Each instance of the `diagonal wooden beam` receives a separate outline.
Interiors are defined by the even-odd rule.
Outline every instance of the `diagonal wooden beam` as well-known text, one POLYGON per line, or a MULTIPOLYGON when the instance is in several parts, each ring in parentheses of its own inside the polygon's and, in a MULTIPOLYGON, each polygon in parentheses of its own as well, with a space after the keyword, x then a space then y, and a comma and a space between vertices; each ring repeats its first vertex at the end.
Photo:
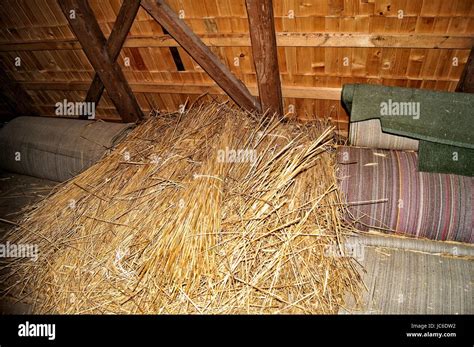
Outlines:
POLYGON ((14 80, 10 79, 6 72, 0 64, 0 97, 6 102, 7 106, 11 113, 15 116, 38 116, 40 113, 36 108, 32 99, 22 86, 14 80))
POLYGON ((209 75, 239 106, 250 111, 256 110, 261 111, 260 105, 257 99, 252 96, 244 84, 237 78, 230 71, 213 53, 189 27, 177 15, 166 3, 164 0, 142 0, 141 5, 183 48, 209 75))
MULTIPOLYGON (((111 59, 115 62, 120 52, 128 34, 133 23, 140 6, 140 0, 123 0, 120 10, 115 22, 111 33, 107 41, 106 49, 111 59)), ((104 85, 101 80, 98 73, 95 73, 93 81, 88 91, 85 102, 93 102, 97 104, 99 102, 104 89, 104 85)))
POLYGON ((262 107, 262 111, 266 112, 267 110, 272 114, 283 115, 283 101, 281 87, 276 40, 272 0, 246 0, 246 4, 250 31, 250 35, 252 47, 252 51, 257 78, 260 102, 262 107))
POLYGON ((122 71, 119 66, 112 58, 107 51, 106 40, 102 32, 91 8, 86 0, 58 0, 58 3, 65 15, 69 23, 72 30, 81 44, 83 50, 94 69, 98 74, 107 91, 109 96, 123 121, 128 122, 133 122, 143 118, 143 114, 122 71), (74 16, 71 16, 71 11, 74 11, 74 16))
POLYGON ((474 93, 474 48, 472 48, 470 52, 470 54, 456 88, 456 92, 474 93))

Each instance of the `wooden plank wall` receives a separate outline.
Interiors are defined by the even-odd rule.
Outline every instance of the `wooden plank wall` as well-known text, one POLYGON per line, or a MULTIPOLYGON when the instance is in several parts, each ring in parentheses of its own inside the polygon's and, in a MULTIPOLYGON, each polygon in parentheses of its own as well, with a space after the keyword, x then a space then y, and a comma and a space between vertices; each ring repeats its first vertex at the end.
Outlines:
MULTIPOLYGON (((378 83, 389 85, 454 91, 470 52, 474 35, 474 0, 274 0, 274 13, 285 111, 294 110, 297 118, 330 117, 342 131, 347 130, 348 117, 340 105, 339 92, 343 83, 378 83), (403 10, 403 18, 399 18, 399 10, 403 10)), ((93 70, 77 42, 55 0, 3 0, 0 10, 0 63, 15 79, 23 84, 43 114, 52 114, 54 104, 65 98, 71 101, 82 101, 93 77, 93 70), (21 58, 21 66, 15 66, 16 58, 21 58)), ((170 47, 176 45, 144 10, 140 9, 118 61, 145 114, 153 108, 163 110, 175 110, 188 99, 192 101, 201 93, 206 92, 225 100, 223 93, 181 47, 177 48, 182 65, 175 63, 170 47), (128 57, 130 65, 124 64, 128 57)), ((245 0, 201 0, 198 7, 195 0, 168 0, 169 4, 218 56, 249 88, 253 93, 257 93, 255 74, 251 51, 245 5, 245 0)), ((106 38, 110 33, 121 4, 121 0, 89 0, 106 38)), ((119 119, 106 92, 98 107, 97 116, 105 119, 119 119)))

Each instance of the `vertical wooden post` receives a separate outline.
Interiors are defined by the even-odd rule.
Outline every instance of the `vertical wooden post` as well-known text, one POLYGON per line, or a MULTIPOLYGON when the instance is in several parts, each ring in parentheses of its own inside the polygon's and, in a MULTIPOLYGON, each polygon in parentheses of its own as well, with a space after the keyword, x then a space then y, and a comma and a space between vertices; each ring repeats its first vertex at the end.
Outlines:
POLYGON ((282 96, 276 39, 272 2, 271 0, 246 0, 246 4, 249 24, 253 56, 257 78, 258 87, 261 105, 264 112, 268 110, 272 114, 276 113, 283 116, 283 100, 282 96))

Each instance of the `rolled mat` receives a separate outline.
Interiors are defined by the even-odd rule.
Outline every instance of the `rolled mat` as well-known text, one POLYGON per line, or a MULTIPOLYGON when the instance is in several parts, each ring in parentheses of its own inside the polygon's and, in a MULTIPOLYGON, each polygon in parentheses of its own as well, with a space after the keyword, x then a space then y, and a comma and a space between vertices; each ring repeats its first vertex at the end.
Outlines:
POLYGON ((364 231, 374 229, 436 240, 456 241, 470 243, 474 243, 474 213, 473 209, 474 193, 474 178, 464 176, 418 172, 417 167, 417 153, 388 150, 380 150, 352 147, 339 147, 338 152, 338 175, 340 179, 340 187, 347 206, 347 219, 355 223, 357 228, 364 231))
POLYGON ((122 138, 132 128, 134 124, 106 123, 108 122, 42 117, 18 117, 6 124, 0 131, 0 168, 9 171, 22 174, 61 182, 70 179, 95 163, 122 138))
POLYGON ((380 123, 380 119, 371 119, 363 121, 355 122, 350 123, 349 136, 350 144, 359 147, 363 147, 384 149, 405 150, 418 150, 419 141, 411 138, 388 134, 383 132, 380 123))
POLYGON ((474 244, 446 241, 440 241, 416 238, 401 235, 387 234, 375 231, 370 231, 355 236, 347 237, 346 243, 372 247, 389 248, 430 254, 443 256, 464 257, 474 260, 474 244))
POLYGON ((352 145, 377 148, 400 149, 414 149, 415 144, 412 140, 419 140, 419 171, 447 173, 452 173, 474 177, 474 95, 466 93, 454 93, 426 90, 375 85, 349 84, 343 86, 342 95, 343 105, 350 114, 351 124, 350 136, 352 145), (380 121, 380 128, 374 123, 367 123, 368 119, 380 121), (405 142, 400 137, 407 137, 405 142))

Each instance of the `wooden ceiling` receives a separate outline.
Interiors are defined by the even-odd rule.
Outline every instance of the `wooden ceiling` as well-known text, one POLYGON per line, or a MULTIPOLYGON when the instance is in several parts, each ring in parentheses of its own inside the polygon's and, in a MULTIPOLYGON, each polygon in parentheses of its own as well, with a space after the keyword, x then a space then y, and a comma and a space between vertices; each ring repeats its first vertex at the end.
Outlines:
MULTIPOLYGON (((285 112, 293 108, 298 118, 330 117, 342 131, 347 130, 348 117, 340 104, 340 87, 346 83, 370 83, 454 91, 462 74, 474 42, 474 0, 273 0, 279 64, 285 112)), ((54 115, 54 104, 65 99, 72 101, 83 101, 94 77, 94 71, 56 0, 3 0, 0 9, 0 64, 11 79, 16 81, 27 91, 41 115, 54 115)), ((207 74, 162 28, 144 9, 140 8, 117 61, 145 116, 151 109, 174 111, 188 99, 192 102, 199 94, 208 93, 220 99, 227 98, 224 93, 207 74)), ((167 0, 168 4, 238 78, 246 84, 252 94, 257 95, 257 84, 250 42, 245 0, 167 0)), ((90 5, 104 35, 109 37, 121 5, 121 0, 89 0, 90 5)), ((99 118, 110 120, 120 119, 106 90, 98 106, 97 114, 99 118)))

